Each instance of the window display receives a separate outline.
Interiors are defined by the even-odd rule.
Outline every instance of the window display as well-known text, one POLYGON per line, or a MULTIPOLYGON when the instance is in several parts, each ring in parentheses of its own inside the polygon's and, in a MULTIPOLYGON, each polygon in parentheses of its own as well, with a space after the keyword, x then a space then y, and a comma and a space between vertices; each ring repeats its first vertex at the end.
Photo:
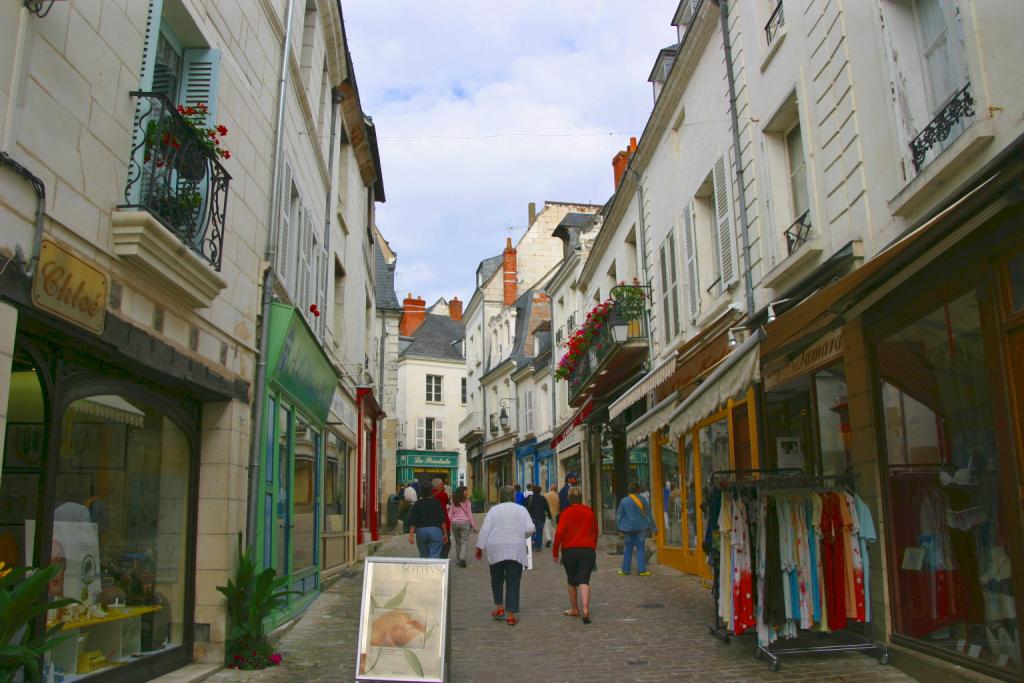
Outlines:
POLYGON ((799 468, 808 473, 829 475, 844 473, 850 462, 851 438, 845 372, 841 361, 814 372, 800 375, 770 389, 766 394, 769 464, 781 468, 799 468))
POLYGON ((999 668, 1021 672, 1019 621, 1015 606, 1011 552, 1007 547, 1004 502, 1000 495, 1000 459, 1013 457, 999 452, 988 379, 978 299, 973 291, 946 303, 878 342, 875 347, 885 428, 893 557, 890 563, 895 584, 894 632, 999 668))
POLYGON ((682 494, 680 478, 679 455, 677 450, 669 443, 665 443, 660 447, 661 459, 663 527, 664 531, 664 546, 682 546, 682 494))

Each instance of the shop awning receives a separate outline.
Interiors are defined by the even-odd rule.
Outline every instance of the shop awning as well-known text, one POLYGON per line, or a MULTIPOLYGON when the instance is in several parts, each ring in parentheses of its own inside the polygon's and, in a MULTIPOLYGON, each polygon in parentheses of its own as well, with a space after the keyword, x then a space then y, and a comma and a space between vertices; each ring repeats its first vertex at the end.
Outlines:
POLYGON ((653 390, 671 377, 676 367, 676 354, 673 353, 670 357, 666 359, 649 372, 609 406, 609 420, 614 419, 625 410, 636 403, 653 390))
POLYGON ((761 356, 768 357, 798 348, 812 338, 820 337, 843 312, 842 307, 837 305, 842 300, 858 292, 902 257, 936 226, 970 198, 975 196, 996 177, 992 176, 962 196, 947 207, 885 248, 854 271, 817 291, 767 325, 765 329, 766 337, 761 349, 761 356))
POLYGON ((555 445, 555 448, 559 454, 564 453, 572 448, 579 446, 582 441, 583 430, 582 431, 579 427, 569 430, 562 440, 555 445))
POLYGON ((76 401, 71 408, 76 412, 140 428, 144 425, 145 413, 134 406, 126 400, 115 395, 97 395, 76 401))
POLYGON ((699 387, 684 400, 669 417, 670 438, 674 440, 686 432, 695 424, 715 411, 728 400, 760 378, 760 369, 758 347, 764 337, 764 332, 758 328, 716 368, 699 387))
POLYGON ((639 418, 628 425, 626 438, 628 447, 632 447, 643 441, 652 433, 659 431, 667 425, 677 403, 678 393, 674 391, 671 395, 652 408, 639 418))
POLYGON ((573 430, 581 424, 589 415, 592 411, 594 406, 592 397, 586 401, 577 411, 570 420, 565 423, 558 431, 552 439, 550 447, 554 448, 573 430))

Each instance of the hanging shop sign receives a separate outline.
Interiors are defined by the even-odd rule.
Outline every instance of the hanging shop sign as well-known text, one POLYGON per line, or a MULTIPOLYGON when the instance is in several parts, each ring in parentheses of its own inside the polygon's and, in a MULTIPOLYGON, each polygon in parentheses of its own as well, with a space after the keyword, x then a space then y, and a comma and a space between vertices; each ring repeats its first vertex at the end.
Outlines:
POLYGON ((769 363, 763 368, 762 373, 765 389, 769 390, 792 379, 829 365, 843 356, 842 328, 837 328, 820 339, 792 358, 784 357, 769 363))
POLYGON ((458 467, 458 453, 453 453, 449 454, 441 453, 400 453, 400 465, 406 467, 438 467, 452 469, 458 467))
POLYGON ((271 369, 270 379, 291 395, 312 417, 321 422, 325 422, 331 405, 337 381, 336 376, 320 345, 305 325, 300 314, 293 307, 274 302, 271 311, 271 350, 268 365, 271 369))
POLYGON ((449 561, 437 559, 368 557, 365 562, 359 626, 356 681, 429 681, 439 683, 448 679, 447 657, 449 646, 449 561))
POLYGON ((32 297, 36 306, 78 326, 101 335, 105 326, 106 303, 108 299, 109 280, 106 274, 56 243, 44 238, 41 245, 39 261, 33 278, 32 297))

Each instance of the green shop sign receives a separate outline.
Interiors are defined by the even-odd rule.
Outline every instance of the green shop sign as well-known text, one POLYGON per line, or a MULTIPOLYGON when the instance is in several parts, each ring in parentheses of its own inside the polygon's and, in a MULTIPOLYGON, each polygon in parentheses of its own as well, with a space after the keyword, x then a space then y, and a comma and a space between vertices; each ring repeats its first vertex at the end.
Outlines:
POLYGON ((270 350, 268 356, 269 379, 281 388, 315 419, 322 423, 326 421, 337 382, 333 369, 316 339, 309 331, 295 307, 273 302, 270 319, 270 350))
POLYGON ((458 467, 458 453, 414 452, 399 452, 399 462, 401 467, 437 467, 441 468, 454 469, 458 467))

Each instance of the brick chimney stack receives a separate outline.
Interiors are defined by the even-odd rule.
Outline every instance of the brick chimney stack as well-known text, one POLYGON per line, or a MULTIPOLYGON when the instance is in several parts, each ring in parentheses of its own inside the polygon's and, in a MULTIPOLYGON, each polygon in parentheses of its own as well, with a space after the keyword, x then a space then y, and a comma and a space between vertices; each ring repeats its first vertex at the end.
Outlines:
POLYGON ((636 137, 631 137, 629 145, 626 150, 619 151, 613 158, 612 162, 615 188, 617 189, 631 157, 637 147, 637 141, 636 137))
POLYGON ((517 261, 517 253, 512 244, 511 238, 507 238, 507 242, 503 254, 503 271, 504 275, 503 284, 503 300, 505 305, 513 305, 517 297, 518 282, 517 261))
POLYGON ((400 322, 399 331, 402 336, 412 336, 425 319, 426 313, 425 299, 421 298, 414 298, 410 292, 403 302, 403 313, 400 322))
POLYGON ((457 297, 453 297, 449 302, 448 306, 449 308, 449 314, 452 321, 461 321, 463 316, 463 302, 457 297))

